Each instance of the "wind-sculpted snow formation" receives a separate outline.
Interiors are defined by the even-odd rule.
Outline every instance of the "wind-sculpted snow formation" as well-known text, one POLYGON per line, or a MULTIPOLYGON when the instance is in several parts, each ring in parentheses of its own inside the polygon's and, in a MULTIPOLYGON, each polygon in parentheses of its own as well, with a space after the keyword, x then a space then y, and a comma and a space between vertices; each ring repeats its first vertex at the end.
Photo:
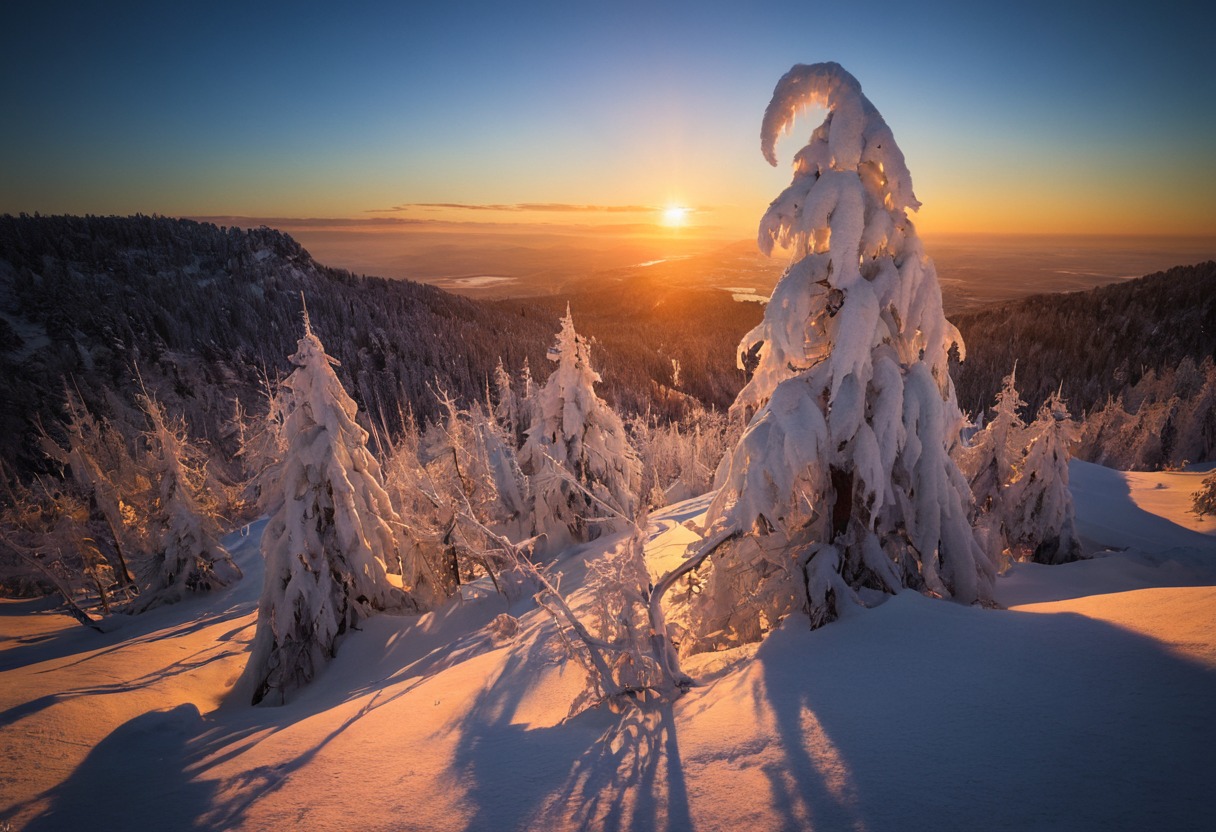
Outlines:
POLYGON ((827 116, 795 158, 792 184, 770 205, 760 224, 759 245, 768 254, 777 246, 792 251, 792 262, 777 286, 762 323, 740 343, 740 364, 755 361, 755 372, 733 407, 752 419, 719 474, 720 489, 708 513, 707 546, 719 545, 696 612, 703 645, 756 639, 791 611, 807 610, 815 627, 838 617, 844 604, 864 604, 867 590, 893 594, 906 586, 966 603, 991 602, 994 567, 977 542, 968 521, 970 491, 949 453, 962 422, 947 364, 952 345, 963 351, 960 335, 944 316, 936 273, 906 213, 919 207, 905 162, 890 130, 853 77, 836 63, 795 66, 780 80, 764 118, 761 137, 764 156, 775 164, 775 140, 804 105, 826 107, 827 116))
POLYGON ((258 611, 258 625, 245 675, 253 685, 253 703, 281 704, 289 693, 310 681, 334 654, 337 638, 377 611, 424 606, 435 595, 418 557, 399 564, 408 596, 389 582, 385 564, 403 557, 394 526, 401 524, 381 483, 380 468, 365 446, 369 435, 355 422, 356 406, 333 372, 333 361, 305 320, 306 331, 291 359, 297 369, 282 384, 285 452, 263 493, 269 520, 261 543, 266 573, 258 611))

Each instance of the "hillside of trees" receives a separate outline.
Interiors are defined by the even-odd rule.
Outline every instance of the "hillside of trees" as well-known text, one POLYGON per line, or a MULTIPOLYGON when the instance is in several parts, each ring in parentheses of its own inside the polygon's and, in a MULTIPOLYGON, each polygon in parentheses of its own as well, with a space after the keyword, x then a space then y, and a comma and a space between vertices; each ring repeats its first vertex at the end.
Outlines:
MULTIPOLYGON (((317 330, 340 365, 337 374, 366 415, 396 423, 399 406, 423 422, 441 413, 435 392, 442 387, 463 404, 484 398, 498 360, 517 375, 526 361, 538 379, 549 372, 546 355, 556 323, 569 303, 577 326, 591 340, 604 398, 625 415, 647 413, 661 420, 682 419, 701 407, 724 411, 747 379, 735 364, 735 345, 764 313, 759 304, 734 302, 726 291, 669 284, 640 275, 616 276, 571 296, 478 302, 410 281, 360 276, 320 265, 288 235, 265 228, 245 230, 159 217, 78 217, 0 216, 0 368, 6 393, 0 400, 0 454, 20 472, 46 463, 34 440, 39 423, 54 432, 63 415, 65 384, 78 391, 90 409, 107 418, 138 420, 136 372, 170 412, 184 417, 192 433, 231 455, 231 418, 238 402, 247 413, 264 409, 265 383, 289 370, 286 358, 299 335, 302 292, 317 330)), ((1016 359, 1018 386, 1031 414, 1058 388, 1077 417, 1115 404, 1102 435, 1082 443, 1081 456, 1141 468, 1209 458, 1216 452, 1216 426, 1204 428, 1201 406, 1216 349, 1216 263, 1208 262, 1080 293, 1041 295, 955 316, 968 346, 968 360, 954 369, 961 406, 976 415, 989 406, 1016 359), (1169 444, 1181 420, 1193 435, 1184 448, 1169 444), (1150 447, 1138 434, 1165 433, 1165 446, 1150 447), (1121 455, 1118 443, 1137 446, 1135 453, 1121 455)))
MULTIPOLYGON (((400 405, 422 423, 440 413, 436 393, 441 388, 463 403, 484 398, 499 358, 513 374, 527 361, 537 376, 549 373, 545 356, 566 300, 483 304, 416 282, 356 275, 320 265, 288 235, 265 228, 246 230, 160 217, 0 216, 0 372, 6 392, 0 401, 0 455, 19 470, 36 470, 44 461, 34 439, 39 423, 53 430, 63 415, 65 384, 78 391, 90 409, 110 419, 136 418, 137 374, 170 412, 184 416, 193 433, 232 454, 226 445, 236 401, 249 413, 264 409, 264 384, 289 370, 286 359, 300 333, 302 295, 318 331, 339 363, 338 375, 365 413, 396 423, 400 405)), ((681 363, 682 388, 707 405, 725 408, 744 379, 734 367, 733 344, 760 314, 754 305, 735 304, 725 292, 681 290, 661 324, 655 315, 655 298, 639 296, 655 287, 624 286, 610 290, 613 303, 595 295, 573 300, 575 319, 594 341, 606 399, 624 410, 679 416, 693 401, 674 389, 672 357, 681 363)))
POLYGON ((1150 470, 1216 459, 1216 262, 1209 261, 1083 292, 1034 296, 986 309, 960 314, 955 321, 967 343, 967 360, 954 370, 961 405, 975 415, 985 411, 1016 361, 1018 387, 1031 413, 1059 389, 1074 415, 1086 417, 1077 456, 1123 470, 1150 470))
POLYGON ((967 343, 967 358, 955 376, 961 406, 975 413, 992 401, 1016 361, 1020 393, 1033 411, 1061 386, 1074 412, 1089 411, 1135 386, 1149 372, 1157 375, 1177 367, 1187 356, 1198 366, 1205 357, 1216 356, 1216 262, 1208 261, 1082 292, 1037 295, 983 309, 961 313, 953 319, 967 343))

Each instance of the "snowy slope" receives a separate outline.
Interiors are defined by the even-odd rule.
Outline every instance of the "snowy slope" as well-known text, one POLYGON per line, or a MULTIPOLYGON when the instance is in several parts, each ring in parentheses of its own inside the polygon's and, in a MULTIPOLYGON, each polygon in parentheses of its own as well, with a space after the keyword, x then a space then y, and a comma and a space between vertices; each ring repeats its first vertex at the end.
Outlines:
MULTIPOLYGON (((813 632, 793 618, 759 647, 688 661, 704 682, 672 706, 617 715, 603 709, 565 719, 571 701, 582 685, 582 671, 565 658, 547 615, 474 588, 461 601, 418 619, 381 616, 345 640, 324 675, 283 708, 252 708, 231 692, 252 633, 260 572, 256 534, 231 540, 247 580, 225 593, 150 612, 104 635, 87 631, 41 602, 0 602, 0 820, 19 830, 110 829, 508 830, 529 828, 914 830, 919 829, 1209 829, 1216 821, 1208 791, 1216 770, 1216 539, 1182 515, 1185 474, 1123 474, 1079 463, 1071 471, 1080 528, 1089 550, 1126 549, 1060 568, 1019 565, 996 586, 1007 611, 965 607, 908 593, 813 632), (507 639, 488 624, 507 610, 520 617, 520 633, 507 639)), ((655 570, 674 564, 695 534, 682 524, 706 509, 702 497, 657 513, 648 552, 655 570)), ((584 562, 615 542, 599 541, 561 564, 567 591, 582 581, 584 562)))

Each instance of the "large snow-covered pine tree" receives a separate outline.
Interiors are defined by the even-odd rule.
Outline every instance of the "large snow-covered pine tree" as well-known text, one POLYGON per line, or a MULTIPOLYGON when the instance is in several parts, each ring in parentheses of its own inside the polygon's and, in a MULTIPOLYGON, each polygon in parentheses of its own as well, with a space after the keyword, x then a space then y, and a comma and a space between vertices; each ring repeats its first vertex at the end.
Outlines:
POLYGON ((593 391, 601 376, 591 367, 589 342, 576 331, 568 308, 554 344, 550 348, 547 357, 558 365, 531 401, 531 423, 520 456, 521 466, 530 479, 533 493, 533 533, 546 535, 553 551, 572 542, 586 541, 596 536, 593 519, 613 516, 598 500, 629 518, 634 513, 640 482, 640 466, 619 415, 593 391), (597 499, 594 500, 567 479, 571 476, 597 499))
POLYGON ((836 618, 845 604, 863 602, 861 589, 893 593, 907 586, 967 603, 990 602, 994 569, 969 526, 969 486, 948 454, 962 421, 947 367, 951 346, 963 347, 958 331, 944 317, 936 273, 906 213, 919 207, 905 161, 888 126, 849 73, 835 63, 795 66, 778 82, 760 130, 763 155, 775 165, 774 144, 801 107, 825 107, 827 116, 795 158, 793 183, 771 204, 760 225, 759 246, 767 254, 776 246, 792 250, 792 261, 776 287, 763 320, 740 344, 740 367, 755 362, 755 372, 734 405, 752 419, 720 476, 720 489, 708 512, 708 545, 718 545, 707 586, 696 609, 698 629, 709 643, 757 639, 787 613, 805 609, 814 627, 836 618))
POLYGON ((262 495, 269 520, 262 539, 265 574, 256 633, 245 673, 253 689, 253 703, 281 704, 291 692, 310 681, 335 652, 337 638, 377 611, 422 608, 434 597, 433 586, 419 557, 400 564, 405 593, 389 582, 385 562, 403 557, 395 526, 401 524, 382 485, 379 466, 366 448, 368 433, 355 422, 357 408, 331 368, 336 361, 327 355, 305 316, 305 331, 291 360, 297 369, 281 384, 284 454, 262 495))

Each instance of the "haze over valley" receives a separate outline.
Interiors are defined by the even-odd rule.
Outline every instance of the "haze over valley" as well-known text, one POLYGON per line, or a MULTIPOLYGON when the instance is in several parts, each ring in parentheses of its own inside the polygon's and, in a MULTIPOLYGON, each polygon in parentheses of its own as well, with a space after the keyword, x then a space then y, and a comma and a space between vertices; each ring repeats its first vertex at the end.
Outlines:
MULTIPOLYGON (((729 229, 692 225, 675 229, 653 224, 596 226, 554 223, 489 223, 386 219, 358 220, 306 220, 286 218, 194 217, 199 220, 247 228, 265 225, 289 233, 321 263, 361 274, 410 279, 480 299, 568 294, 638 276, 679 288, 718 288, 755 299, 766 298, 790 260, 788 254, 762 255, 753 240, 740 238, 729 229)), ((1216 257, 1216 235, 1200 236, 1057 234, 1001 234, 970 232, 923 233, 927 252, 936 264, 947 313, 1043 292, 1078 291, 1216 257)))

